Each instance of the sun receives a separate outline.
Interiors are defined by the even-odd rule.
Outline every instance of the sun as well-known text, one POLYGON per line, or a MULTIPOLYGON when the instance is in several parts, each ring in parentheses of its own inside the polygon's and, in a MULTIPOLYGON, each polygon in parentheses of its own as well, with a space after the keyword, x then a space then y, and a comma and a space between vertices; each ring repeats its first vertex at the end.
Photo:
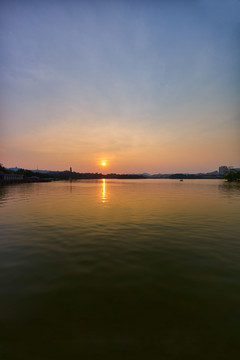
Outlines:
POLYGON ((107 167, 108 169, 109 165, 109 160, 104 157, 99 158, 97 161, 97 165, 100 167, 105 168, 107 167))

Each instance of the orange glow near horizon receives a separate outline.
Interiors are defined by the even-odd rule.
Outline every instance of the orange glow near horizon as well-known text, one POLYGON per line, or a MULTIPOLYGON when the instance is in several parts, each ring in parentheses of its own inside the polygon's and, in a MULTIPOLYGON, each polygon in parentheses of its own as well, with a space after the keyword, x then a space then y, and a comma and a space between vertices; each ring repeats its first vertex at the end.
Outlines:
POLYGON ((71 166, 78 173, 127 174, 144 174, 204 173, 215 171, 222 165, 240 168, 239 145, 240 124, 239 120, 238 77, 237 44, 239 20, 237 14, 240 1, 221 1, 221 6, 213 6, 216 1, 201 1, 199 7, 190 5, 190 1, 175 1, 174 9, 164 1, 152 1, 148 7, 148 1, 134 2, 129 6, 127 1, 112 1, 110 7, 108 1, 55 1, 53 6, 46 1, 39 1, 37 6, 31 6, 31 1, 22 1, 21 9, 16 1, 2 1, 0 8, 4 21, 0 21, 0 33, 4 39, 0 47, 4 55, 1 59, 2 72, 0 78, 4 92, 1 97, 0 136, 0 163, 7 168, 22 168, 27 170, 66 171, 71 166), (26 22, 26 16, 35 20, 26 22))

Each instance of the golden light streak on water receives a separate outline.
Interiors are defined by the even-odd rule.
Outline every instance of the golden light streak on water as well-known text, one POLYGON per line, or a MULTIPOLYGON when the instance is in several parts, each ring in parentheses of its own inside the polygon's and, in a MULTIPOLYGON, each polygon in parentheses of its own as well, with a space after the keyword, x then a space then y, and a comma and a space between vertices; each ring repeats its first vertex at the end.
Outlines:
POLYGON ((104 179, 102 179, 102 202, 105 203, 106 201, 106 180, 104 179))

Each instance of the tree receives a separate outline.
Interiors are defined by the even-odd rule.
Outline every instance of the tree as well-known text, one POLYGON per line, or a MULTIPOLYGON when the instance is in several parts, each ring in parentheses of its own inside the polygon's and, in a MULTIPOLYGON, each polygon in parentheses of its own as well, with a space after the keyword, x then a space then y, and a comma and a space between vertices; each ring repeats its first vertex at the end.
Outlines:
POLYGON ((226 178, 228 182, 236 181, 240 181, 240 171, 233 171, 233 170, 229 172, 225 177, 225 180, 226 178))

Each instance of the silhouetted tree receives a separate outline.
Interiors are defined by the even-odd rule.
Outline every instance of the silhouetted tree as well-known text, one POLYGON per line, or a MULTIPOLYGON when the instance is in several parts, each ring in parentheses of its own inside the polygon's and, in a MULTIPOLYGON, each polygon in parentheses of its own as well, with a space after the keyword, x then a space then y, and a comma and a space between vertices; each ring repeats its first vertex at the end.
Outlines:
POLYGON ((236 181, 240 181, 240 171, 235 171, 231 170, 225 177, 225 180, 226 178, 228 182, 236 181))

